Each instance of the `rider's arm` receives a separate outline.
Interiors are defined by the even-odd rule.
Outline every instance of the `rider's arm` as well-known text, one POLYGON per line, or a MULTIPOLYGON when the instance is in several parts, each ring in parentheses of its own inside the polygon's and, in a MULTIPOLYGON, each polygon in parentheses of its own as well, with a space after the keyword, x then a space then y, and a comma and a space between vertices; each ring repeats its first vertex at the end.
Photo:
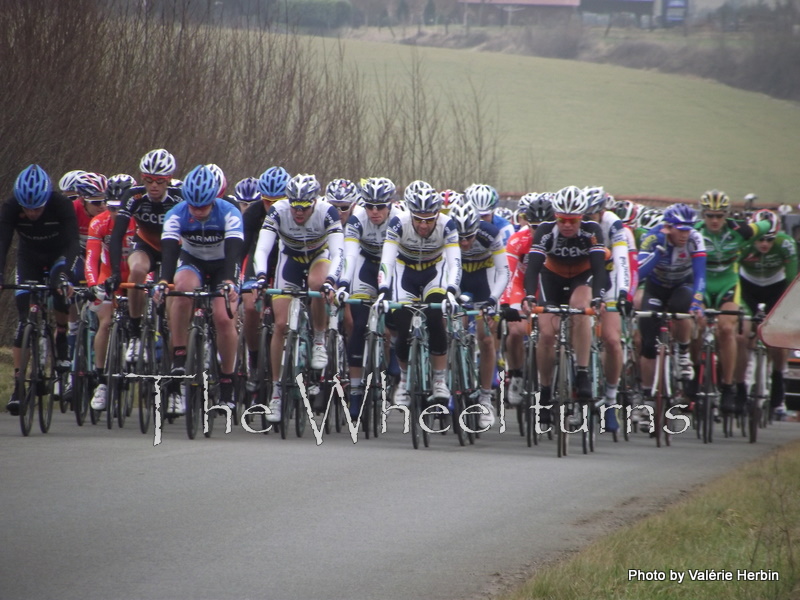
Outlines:
POLYGON ((638 254, 633 233, 629 228, 625 227, 623 230, 626 236, 628 247, 628 257, 631 276, 631 284, 629 290, 629 297, 631 297, 639 285, 638 262, 637 258, 638 254))
POLYGON ((455 223, 452 219, 448 219, 444 231, 444 253, 446 269, 446 288, 451 289, 460 290, 460 285, 462 273, 461 252, 459 244, 458 231, 455 223))
POLYGON ((524 285, 526 295, 535 296, 538 290, 539 278, 540 271, 544 264, 546 257, 546 249, 542 242, 544 236, 545 230, 550 231, 554 225, 546 224, 542 224, 536 230, 528 256, 528 261, 525 276, 524 285))
MULTIPOLYGON (((61 226, 61 230, 66 238, 66 245, 63 251, 67 267, 66 274, 72 281, 75 272, 77 263, 82 251, 79 231, 77 217, 71 203, 59 194, 60 200, 57 205, 57 213, 56 217, 61 226)), ((51 202, 56 201, 56 198, 51 196, 51 202)))
POLYGON ((233 205, 227 212, 225 223, 224 251, 225 255, 222 280, 234 282, 238 279, 237 274, 237 267, 241 264, 244 233, 242 216, 237 206, 233 205))
POLYGON ((98 284, 99 274, 101 263, 103 242, 101 228, 104 221, 101 216, 93 219, 90 223, 86 247, 85 264, 85 277, 87 286, 92 287, 98 284))
POLYGON ((378 290, 387 289, 391 288, 394 267, 399 251, 399 242, 402 231, 402 225, 398 216, 391 217, 387 230, 387 236, 382 249, 381 262, 378 274, 378 290))
POLYGON ((497 247, 492 246, 493 254, 493 260, 494 274, 493 281, 490 277, 491 289, 491 297, 499 302, 510 282, 510 272, 508 255, 499 238, 496 239, 497 247))
POLYGON ((789 284, 797 277, 798 269, 798 263, 797 246, 794 240, 788 236, 779 236, 775 243, 781 242, 781 251, 784 257, 784 261, 783 262, 786 275, 786 280, 789 284))
POLYGON ((338 211, 335 207, 331 206, 328 210, 325 220, 327 235, 327 244, 330 256, 330 260, 327 277, 329 284, 336 285, 342 274, 342 269, 344 261, 343 249, 344 241, 343 231, 338 211))
POLYGON ((349 287, 353 279, 360 249, 360 243, 359 239, 362 230, 361 223, 355 215, 351 215, 345 228, 344 249, 344 263, 342 275, 340 278, 339 285, 349 287))
POLYGON ((646 278, 651 274, 658 262, 664 256, 660 248, 665 248, 666 243, 664 239, 664 234, 660 231, 661 227, 660 225, 644 234, 641 239, 641 247, 637 257, 639 277, 640 281, 646 278))
POLYGON ((161 235, 161 249, 162 255, 161 276, 161 280, 172 284, 180 252, 181 232, 181 220, 178 212, 184 206, 178 205, 166 214, 161 235))
POLYGON ((703 236, 697 230, 693 230, 689 244, 694 247, 691 251, 693 278, 693 305, 701 302, 704 297, 706 288, 706 262, 707 256, 703 236))
POLYGON ((3 279, 2 274, 3 274, 8 251, 11 245, 16 224, 19 219, 19 215, 21 211, 19 204, 12 198, 3 204, 0 210, 0 283, 3 279))
POLYGON ((269 256, 277 239, 279 224, 280 226, 280 217, 273 205, 270 209, 263 223, 258 239, 253 259, 254 261, 254 270, 257 276, 266 275, 268 267, 269 256))
POLYGON ((768 232, 770 228, 770 222, 765 220, 759 221, 753 223, 743 222, 738 222, 728 218, 727 222, 728 226, 739 234, 743 239, 747 240, 754 236, 758 237, 768 232))
POLYGON ((115 218, 114 225, 109 243, 109 255, 111 270, 112 274, 119 274, 122 257, 122 251, 123 241, 128 229, 131 218, 136 205, 139 201, 139 197, 129 196, 130 190, 128 190, 122 201, 122 206, 115 218))
POLYGON ((626 294, 632 289, 631 276, 631 271, 628 257, 629 255, 629 248, 625 231, 620 221, 617 221, 611 228, 609 232, 612 252, 613 270, 616 278, 617 290, 618 293, 625 292, 626 294))

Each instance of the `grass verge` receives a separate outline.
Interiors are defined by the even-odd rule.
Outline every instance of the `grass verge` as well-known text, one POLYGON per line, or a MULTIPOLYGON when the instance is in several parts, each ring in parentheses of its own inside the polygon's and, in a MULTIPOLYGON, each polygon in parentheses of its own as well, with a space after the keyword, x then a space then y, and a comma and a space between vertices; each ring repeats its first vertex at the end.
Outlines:
POLYGON ((545 569, 503 600, 541 599, 556 600, 587 599, 689 599, 696 600, 741 599, 800 599, 800 442, 796 442, 711 483, 660 513, 597 541, 568 560, 545 569), (777 573, 778 581, 740 581, 740 572, 759 574, 759 570, 765 574, 777 573), (664 577, 665 581, 644 581, 640 576, 630 577, 631 568, 664 577), (731 580, 701 581, 698 577, 705 569, 725 578, 729 572, 731 580), (673 580, 682 574, 683 582, 673 580))

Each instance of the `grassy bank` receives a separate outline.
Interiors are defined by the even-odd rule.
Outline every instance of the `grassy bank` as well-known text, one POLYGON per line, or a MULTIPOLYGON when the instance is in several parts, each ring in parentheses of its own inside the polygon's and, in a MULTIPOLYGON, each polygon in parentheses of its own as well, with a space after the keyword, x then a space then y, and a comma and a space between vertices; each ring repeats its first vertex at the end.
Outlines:
POLYGON ((602 539, 565 561, 544 570, 504 600, 543 599, 554 600, 591 599, 683 599, 700 600, 772 598, 777 599, 800 598, 800 442, 796 442, 711 483, 660 513, 602 539), (738 580, 742 571, 759 576, 759 570, 767 575, 777 573, 778 581, 738 580), (731 577, 731 581, 699 581, 704 570, 714 571, 717 577, 731 577), (648 573, 664 577, 665 581, 647 581, 648 573), (644 573, 631 576, 631 569, 644 573), (684 575, 680 584, 675 578, 684 575))

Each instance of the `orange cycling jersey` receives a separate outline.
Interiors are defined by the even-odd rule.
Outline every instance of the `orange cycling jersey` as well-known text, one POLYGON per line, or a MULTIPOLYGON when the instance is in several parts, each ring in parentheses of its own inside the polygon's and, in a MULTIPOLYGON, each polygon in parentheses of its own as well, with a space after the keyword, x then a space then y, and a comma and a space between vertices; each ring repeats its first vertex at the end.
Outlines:
POLYGON ((500 300, 500 304, 514 305, 522 302, 525 296, 524 283, 526 265, 525 258, 529 252, 532 244, 533 237, 533 233, 528 226, 511 235, 507 244, 506 253, 511 277, 508 285, 500 300))
MULTIPOLYGON (((106 211, 91 220, 88 229, 88 237, 86 247, 85 274, 87 285, 91 286, 100 285, 111 273, 109 250, 109 243, 114 225, 115 215, 110 211, 106 211)), ((134 220, 130 220, 127 232, 123 239, 123 256, 120 266, 122 281, 128 281, 129 269, 127 261, 133 237, 136 232, 136 225, 134 220)))

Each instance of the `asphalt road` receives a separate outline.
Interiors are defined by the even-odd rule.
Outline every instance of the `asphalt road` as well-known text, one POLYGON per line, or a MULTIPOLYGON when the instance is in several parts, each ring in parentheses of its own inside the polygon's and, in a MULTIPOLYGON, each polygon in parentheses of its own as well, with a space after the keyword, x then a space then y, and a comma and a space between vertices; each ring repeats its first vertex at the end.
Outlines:
POLYGON ((800 423, 778 423, 766 430, 756 446, 739 437, 704 446, 690 432, 673 438, 673 447, 659 449, 642 433, 626 444, 601 435, 596 453, 557 459, 554 441, 529 450, 516 431, 513 415, 507 415, 508 430, 500 434, 498 424, 472 447, 461 448, 453 435, 435 435, 430 448, 414 451, 398 417, 389 418, 387 435, 353 444, 348 435, 333 433, 317 445, 309 428, 302 439, 250 434, 238 428, 226 436, 217 424, 212 439, 187 440, 182 422, 164 426, 158 447, 130 421, 123 430, 87 425, 79 429, 70 415, 57 414, 50 433, 21 438, 17 418, 0 413, 0 597, 4 599, 246 599, 480 599, 520 580, 526 573, 599 535, 660 507, 695 486, 800 436, 800 423))

